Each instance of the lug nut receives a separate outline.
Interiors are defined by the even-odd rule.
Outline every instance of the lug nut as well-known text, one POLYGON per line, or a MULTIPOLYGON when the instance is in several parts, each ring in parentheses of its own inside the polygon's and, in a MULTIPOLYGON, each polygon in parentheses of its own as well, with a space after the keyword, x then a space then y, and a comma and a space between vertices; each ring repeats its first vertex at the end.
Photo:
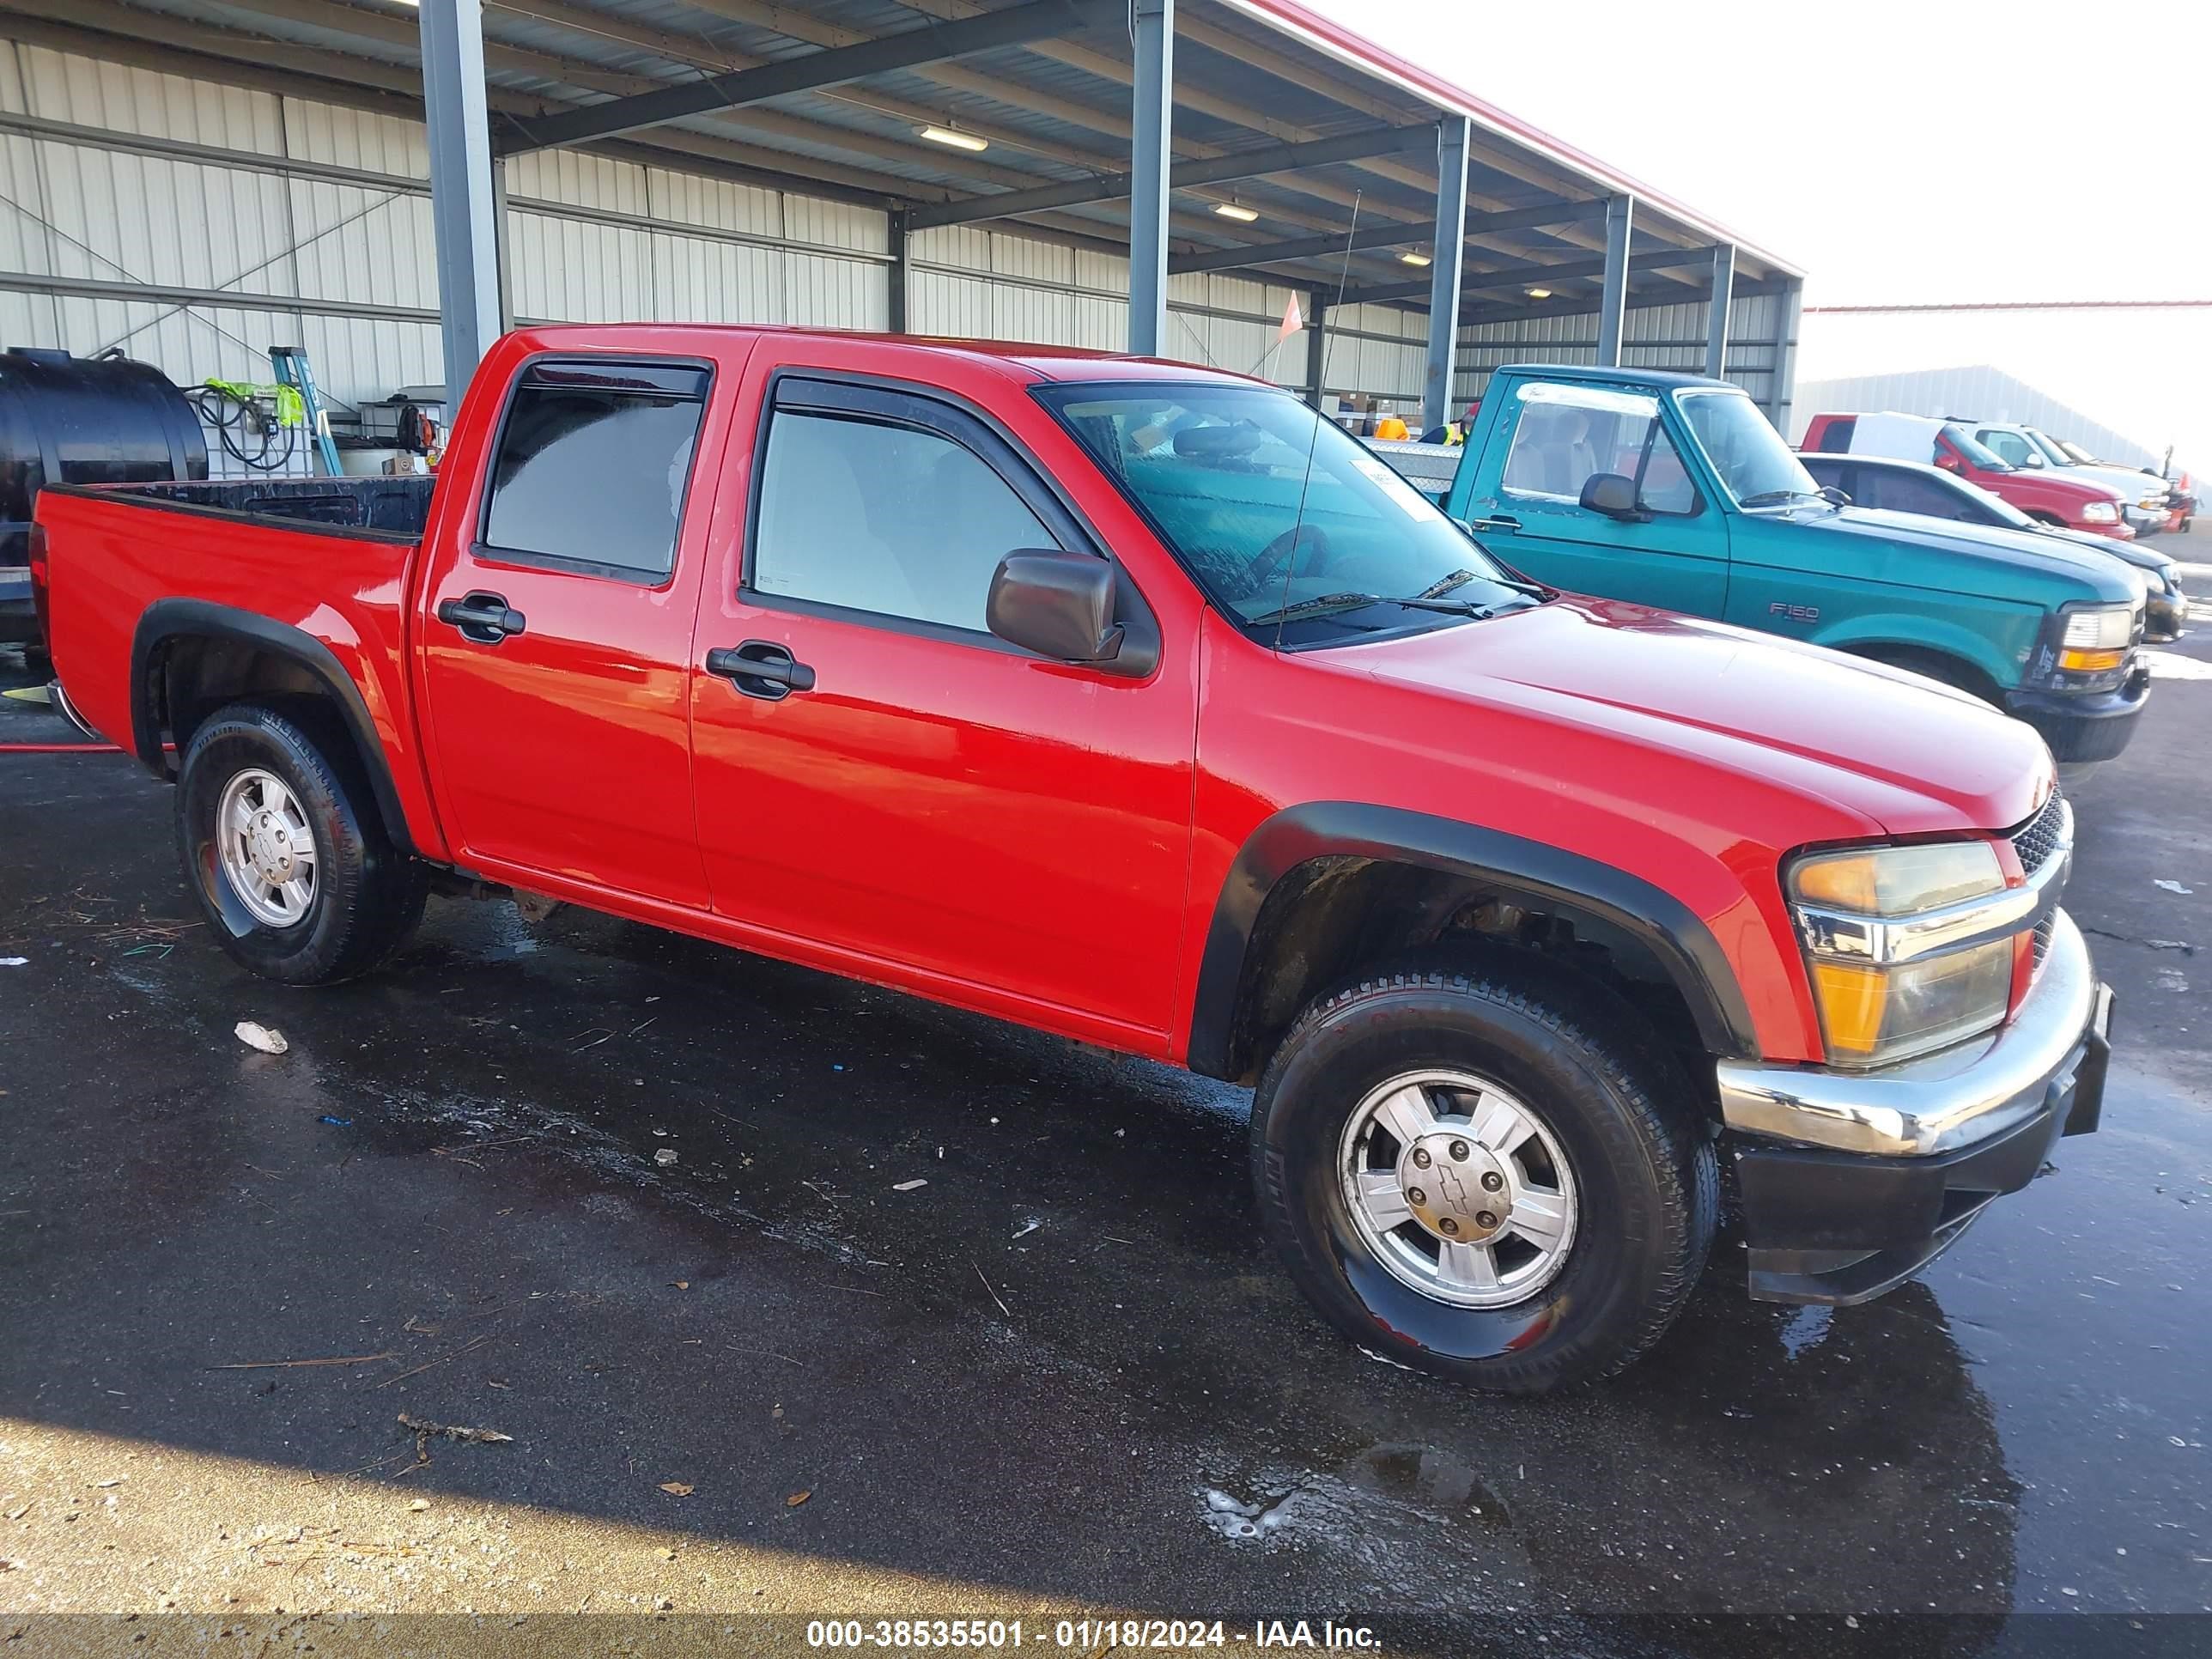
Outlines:
POLYGON ((1432 1161, 1431 1155, 1424 1148, 1416 1148, 1413 1153, 1413 1161, 1417 1168, 1426 1169, 1430 1167, 1432 1161))
POLYGON ((1449 1235, 1456 1235, 1459 1231, 1459 1224, 1455 1220, 1448 1217, 1441 1219, 1438 1224, 1440 1230, 1449 1235))
POLYGON ((1476 1219, 1479 1224, 1486 1229, 1493 1228, 1498 1224, 1498 1218, 1494 1212, 1484 1211, 1478 1213, 1476 1219))
POLYGON ((1481 1179, 1481 1183, 1485 1189, 1494 1192, 1501 1190, 1504 1184, 1502 1176, 1495 1171, 1485 1173, 1481 1179))
POLYGON ((1469 1146, 1466 1141, 1455 1139, 1450 1145, 1449 1150, 1452 1158, 1458 1162, 1466 1162, 1469 1155, 1469 1146))
POLYGON ((1427 1201, 1425 1194, 1422 1188, 1413 1188, 1407 1190, 1407 1196, 1409 1205, 1418 1206, 1425 1205, 1427 1201))

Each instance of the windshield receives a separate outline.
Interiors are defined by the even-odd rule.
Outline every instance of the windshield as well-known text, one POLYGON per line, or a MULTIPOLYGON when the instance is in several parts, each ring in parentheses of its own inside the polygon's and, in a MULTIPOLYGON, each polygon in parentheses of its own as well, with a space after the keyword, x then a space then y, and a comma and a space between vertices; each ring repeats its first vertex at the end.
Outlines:
POLYGON ((1139 385, 1064 384, 1037 388, 1036 395, 1087 450, 1220 607, 1242 622, 1273 630, 1294 607, 1303 641, 1438 623, 1447 613, 1473 614, 1532 602, 1533 589, 1510 577, 1462 529, 1372 453, 1291 394, 1254 386, 1168 381, 1139 385))
POLYGON ((2034 428, 2022 428, 2028 438, 2052 465, 2062 467, 2072 466, 2077 463, 2055 441, 2034 428))
POLYGON ((2019 470, 1955 424, 1945 424, 1941 432, 1969 463, 1978 469, 2002 473, 2019 470))
POLYGON ((1714 470, 1739 504, 1759 499, 1778 501, 1790 495, 1816 495, 1820 488, 1778 433, 1747 395, 1738 392, 1695 392, 1678 393, 1677 404, 1714 470))
POLYGON ((2079 445, 2059 440, 2059 447, 2075 463, 2085 465, 2097 465, 2096 458, 2079 445))

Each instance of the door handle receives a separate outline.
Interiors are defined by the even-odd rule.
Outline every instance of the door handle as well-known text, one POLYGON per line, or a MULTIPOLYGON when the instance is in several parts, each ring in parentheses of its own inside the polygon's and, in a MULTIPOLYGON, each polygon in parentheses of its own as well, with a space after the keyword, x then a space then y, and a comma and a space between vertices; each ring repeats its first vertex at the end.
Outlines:
POLYGON ((707 672, 729 680, 739 693, 765 700, 781 700, 793 692, 811 690, 817 683, 813 668, 794 660, 788 648, 770 641, 746 641, 736 647, 720 647, 709 651, 704 661, 707 672))
POLYGON ((458 629, 464 637, 477 642, 496 645, 507 635, 524 633, 527 622, 523 614, 509 607, 502 595, 476 590, 459 599, 449 599, 439 604, 435 614, 439 620, 458 629))
POLYGON ((1518 519, 1507 515, 1493 515, 1488 517, 1470 520, 1468 526, 1470 529, 1477 531, 1517 532, 1522 526, 1518 519))

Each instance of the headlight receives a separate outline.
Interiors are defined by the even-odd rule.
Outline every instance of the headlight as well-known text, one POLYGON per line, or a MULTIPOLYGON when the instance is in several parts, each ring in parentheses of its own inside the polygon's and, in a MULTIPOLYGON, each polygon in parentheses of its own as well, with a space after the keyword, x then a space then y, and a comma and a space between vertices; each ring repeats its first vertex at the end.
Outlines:
POLYGON ((2111 524, 2118 522, 2119 514, 2117 503, 2107 501, 2093 501, 2085 506, 2082 512, 2083 522, 2099 524, 2111 524))
POLYGON ((2040 896, 2022 889, 2008 889, 1993 842, 1977 841, 1860 849, 1802 857, 1789 869, 1788 885, 1831 1065, 1857 1067, 1887 1064, 1962 1041, 2001 1024, 2008 1010, 2016 936, 2033 924, 2040 896))
POLYGON ((2122 666, 2135 635, 2136 609, 2131 605, 2097 605, 2068 609, 2057 665, 2063 671, 2086 673, 2107 672, 2122 666))

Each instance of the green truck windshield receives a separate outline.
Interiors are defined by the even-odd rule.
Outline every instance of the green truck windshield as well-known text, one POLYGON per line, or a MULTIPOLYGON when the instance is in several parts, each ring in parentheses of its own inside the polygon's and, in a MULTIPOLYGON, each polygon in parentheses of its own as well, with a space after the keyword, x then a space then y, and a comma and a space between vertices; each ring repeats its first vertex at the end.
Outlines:
POLYGON ((1507 578, 1466 532, 1369 450, 1291 395, 1255 386, 1166 381, 1153 385, 1065 385, 1039 388, 1036 395, 1069 429, 1222 608, 1246 623, 1263 622, 1284 609, 1354 594, 1396 600, 1442 597, 1479 611, 1525 600, 1527 591, 1507 578))
POLYGON ((1747 395, 1735 391, 1680 392, 1676 399, 1679 409, 1713 468, 1736 501, 1778 501, 1788 496, 1816 495, 1820 487, 1773 427, 1747 395))

